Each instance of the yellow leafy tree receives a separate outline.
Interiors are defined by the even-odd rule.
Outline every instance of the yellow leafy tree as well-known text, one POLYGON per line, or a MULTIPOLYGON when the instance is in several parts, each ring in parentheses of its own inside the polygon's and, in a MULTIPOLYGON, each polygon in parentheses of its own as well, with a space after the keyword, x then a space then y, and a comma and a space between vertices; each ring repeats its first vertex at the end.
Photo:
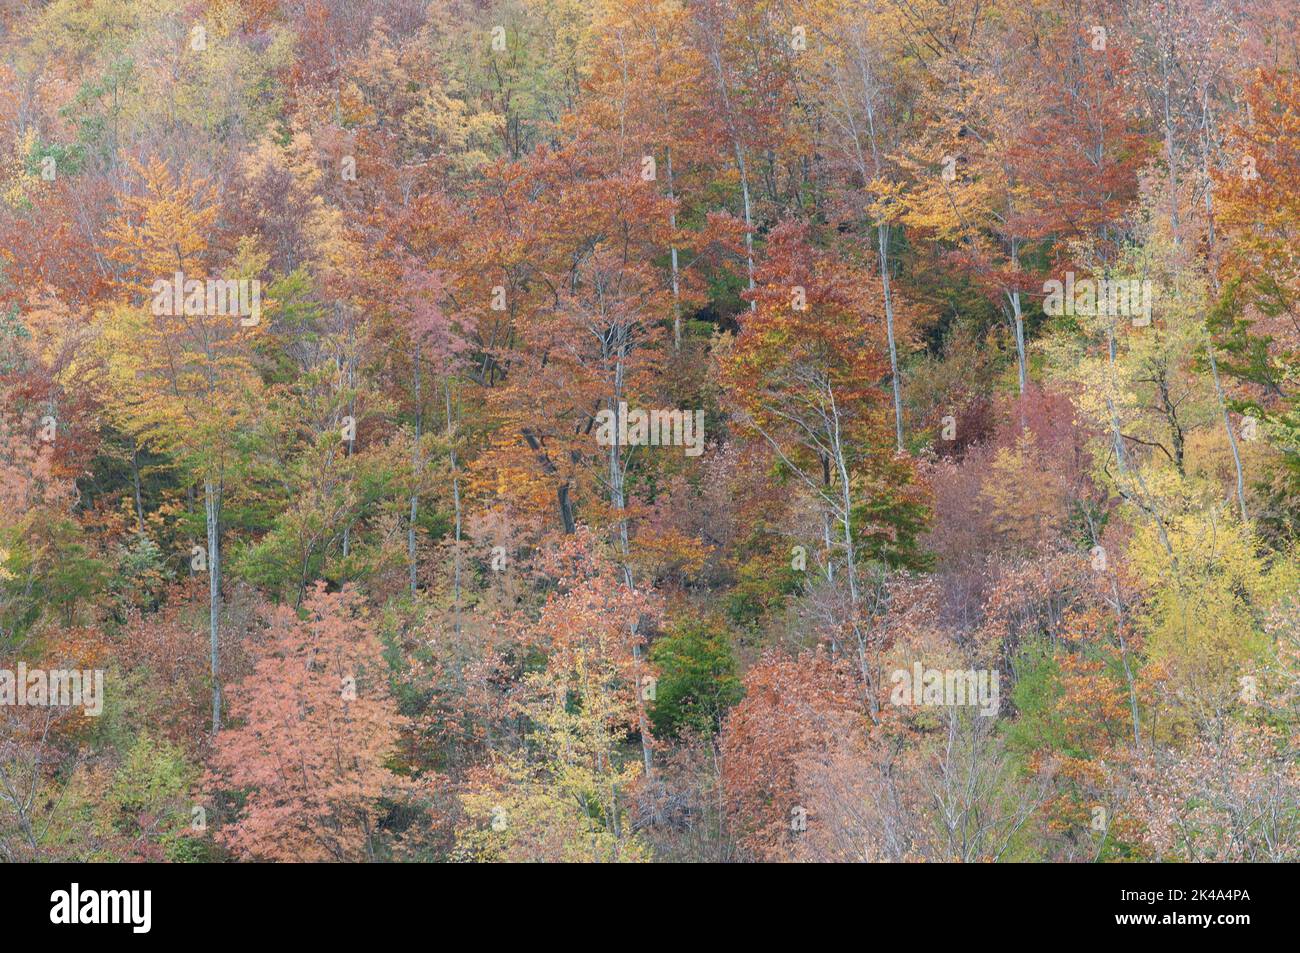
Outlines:
POLYGON ((236 438, 258 418, 262 381, 252 366, 250 345, 260 326, 260 284, 253 284, 265 261, 251 241, 241 241, 232 262, 215 277, 212 268, 218 255, 210 240, 217 213, 204 181, 193 179, 186 170, 175 176, 164 162, 155 159, 136 170, 143 180, 142 194, 124 197, 122 214, 107 231, 107 257, 120 267, 121 298, 100 314, 102 355, 110 371, 110 414, 139 441, 171 456, 204 487, 206 550, 192 552, 191 568, 209 573, 213 732, 220 728, 219 631, 221 568, 221 510, 227 478, 237 462, 236 438), (233 282, 246 283, 248 308, 233 309, 211 292, 214 287, 222 291, 233 282), (167 289, 179 284, 185 301, 167 289))
POLYGON ((1264 626, 1269 614, 1300 586, 1300 574, 1294 554, 1276 554, 1264 549, 1250 529, 1232 518, 1223 504, 1187 508, 1164 519, 1170 552, 1150 522, 1135 531, 1128 558, 1147 585, 1145 612, 1146 644, 1151 660, 1164 664, 1180 708, 1195 719, 1206 719, 1243 699, 1242 681, 1274 651, 1264 626))

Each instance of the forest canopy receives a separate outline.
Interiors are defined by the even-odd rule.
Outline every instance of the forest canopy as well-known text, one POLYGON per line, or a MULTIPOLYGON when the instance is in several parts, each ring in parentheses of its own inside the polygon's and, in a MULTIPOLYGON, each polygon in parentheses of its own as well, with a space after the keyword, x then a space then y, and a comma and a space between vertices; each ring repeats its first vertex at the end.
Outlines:
POLYGON ((0 859, 8 861, 871 861, 1300 861, 1300 57, 1293 0, 10 0, 0 3, 0 859))

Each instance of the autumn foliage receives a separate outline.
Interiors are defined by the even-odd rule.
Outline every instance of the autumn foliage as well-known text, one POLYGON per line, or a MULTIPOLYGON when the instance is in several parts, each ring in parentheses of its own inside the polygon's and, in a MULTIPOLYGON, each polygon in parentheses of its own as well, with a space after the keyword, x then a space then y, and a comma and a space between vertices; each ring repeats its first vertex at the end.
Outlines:
POLYGON ((51 0, 0 6, 0 860, 31 861, 1096 862, 1300 860, 1296 695, 1300 666, 1300 68, 1292 35, 1298 1, 1032 0, 51 0), (18 670, 102 675, 102 707, 43 692, 30 706, 18 670))

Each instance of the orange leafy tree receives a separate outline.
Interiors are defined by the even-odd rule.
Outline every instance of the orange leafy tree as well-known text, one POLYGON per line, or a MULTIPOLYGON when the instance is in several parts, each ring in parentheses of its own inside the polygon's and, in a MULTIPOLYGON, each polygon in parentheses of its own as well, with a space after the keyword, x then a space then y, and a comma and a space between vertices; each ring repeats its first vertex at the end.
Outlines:
POLYGON ((865 599, 860 565, 866 556, 862 523, 864 511, 882 513, 891 507, 877 505, 882 495, 904 500, 913 472, 910 460, 895 457, 883 427, 884 393, 880 386, 888 371, 880 353, 880 316, 871 308, 883 298, 871 291, 880 281, 869 273, 810 244, 806 227, 789 221, 770 233, 767 257, 753 297, 758 306, 732 348, 721 356, 720 377, 730 392, 742 424, 767 443, 783 471, 798 481, 824 512, 827 549, 833 537, 844 571, 827 575, 841 579, 846 590, 833 639, 838 643, 842 635, 858 660, 864 688, 874 711, 877 645, 864 623, 865 599), (876 483, 887 472, 890 479, 876 483))
POLYGON ((741 844, 760 857, 774 859, 785 854, 797 834, 806 828, 814 805, 801 803, 799 773, 803 760, 830 751, 838 735, 847 733, 866 719, 852 671, 820 650, 792 658, 775 654, 764 657, 744 679, 746 696, 726 719, 721 740, 723 785, 729 817, 741 844))
POLYGON ((392 763, 404 723, 389 692, 378 639, 360 593, 353 586, 332 594, 318 583, 305 603, 306 620, 281 606, 272 617, 268 641, 249 678, 230 689, 230 715, 236 727, 219 736, 210 761, 207 789, 237 804, 235 819, 217 831, 218 840, 238 856, 270 860, 358 861, 374 859, 391 846, 392 832, 382 827, 390 802, 414 800, 423 787, 398 773, 392 763))

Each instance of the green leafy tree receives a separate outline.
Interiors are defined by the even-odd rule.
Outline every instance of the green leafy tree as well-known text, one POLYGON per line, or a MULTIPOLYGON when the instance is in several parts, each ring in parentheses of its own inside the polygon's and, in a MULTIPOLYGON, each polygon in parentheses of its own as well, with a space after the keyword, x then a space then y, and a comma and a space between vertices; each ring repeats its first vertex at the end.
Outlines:
POLYGON ((739 701, 743 693, 727 631, 716 623, 700 619, 687 619, 678 623, 669 635, 653 644, 649 657, 659 672, 650 716, 657 736, 677 737, 685 731, 716 733, 726 712, 739 701))

